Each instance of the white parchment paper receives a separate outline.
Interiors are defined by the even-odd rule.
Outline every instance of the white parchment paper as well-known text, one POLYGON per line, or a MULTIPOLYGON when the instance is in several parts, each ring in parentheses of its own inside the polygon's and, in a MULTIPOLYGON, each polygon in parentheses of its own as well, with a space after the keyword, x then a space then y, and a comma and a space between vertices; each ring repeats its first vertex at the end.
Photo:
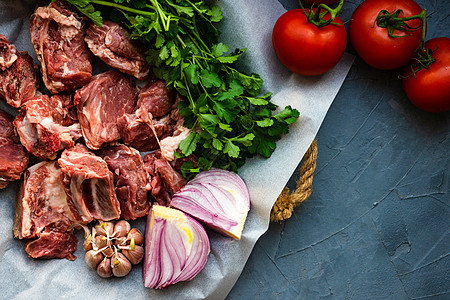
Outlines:
MULTIPOLYGON (((82 233, 78 232, 79 248, 74 254, 79 257, 76 261, 60 260, 39 260, 28 258, 24 250, 25 241, 13 239, 12 234, 15 194, 17 183, 11 183, 8 188, 0 191, 0 285, 2 289, 0 299, 65 299, 69 298, 84 299, 142 299, 146 298, 159 299, 224 299, 238 278, 257 240, 268 229, 270 210, 277 197, 296 168, 316 134, 332 102, 343 82, 353 61, 353 57, 346 54, 333 70, 322 76, 309 78, 294 75, 279 63, 272 48, 271 39, 271 31, 276 20, 285 10, 277 0, 224 0, 216 2, 222 7, 224 18, 221 26, 222 36, 221 41, 233 48, 249 48, 240 63, 245 70, 260 74, 265 81, 264 90, 274 92, 273 101, 281 107, 290 105, 300 110, 300 118, 291 128, 291 132, 277 144, 277 149, 270 159, 253 159, 238 171, 249 187, 252 205, 244 230, 242 239, 238 241, 223 237, 212 232, 208 232, 211 240, 211 253, 206 267, 193 281, 180 283, 161 291, 157 291, 145 288, 142 282, 142 266, 134 267, 131 273, 125 278, 102 279, 92 270, 88 268, 84 261, 84 252, 81 245, 82 233)), ((37 60, 30 38, 28 18, 39 1, 23 0, 0 0, 0 33, 6 35, 10 42, 15 44, 19 51, 28 51, 37 60)), ((17 112, 0 100, 0 108, 15 115, 17 112)), ((140 220, 133 225, 144 231, 144 220, 140 220)))

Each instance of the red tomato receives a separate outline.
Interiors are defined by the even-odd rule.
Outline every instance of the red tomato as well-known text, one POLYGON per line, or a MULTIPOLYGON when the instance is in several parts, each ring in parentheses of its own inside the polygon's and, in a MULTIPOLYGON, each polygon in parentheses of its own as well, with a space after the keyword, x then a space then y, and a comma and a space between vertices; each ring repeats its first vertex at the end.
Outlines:
POLYGON ((411 102, 420 109, 431 112, 442 112, 450 110, 450 38, 446 37, 432 39, 426 42, 425 47, 430 48, 433 52, 432 57, 437 60, 431 64, 428 69, 422 69, 416 73, 416 77, 413 76, 405 77, 412 74, 409 66, 406 70, 402 81, 403 88, 411 102))
MULTIPOLYGON (((303 10, 301 9, 293 9, 283 14, 277 21, 273 29, 272 38, 273 47, 279 59, 287 68, 296 73, 302 75, 310 76, 323 74, 333 68, 339 61, 344 53, 347 41, 347 34, 344 25, 329 24, 323 27, 319 27, 309 22, 303 10)), ((340 18, 336 16, 334 23, 344 24, 340 18)), ((328 12, 324 19, 330 18, 328 12)))
POLYGON ((352 16, 349 26, 349 34, 351 43, 359 55, 366 63, 375 68, 388 70, 398 68, 404 66, 414 57, 415 51, 420 44, 422 31, 422 22, 417 19, 405 22, 413 28, 418 27, 420 28, 412 32, 407 32, 395 29, 394 28, 393 35, 401 37, 389 37, 387 28, 378 27, 376 19, 381 10, 385 10, 392 12, 398 9, 402 9, 403 13, 398 17, 408 17, 420 14, 422 10, 419 5, 412 0, 366 0, 357 7, 352 16))
POLYGON ((320 5, 318 4, 323 4, 330 5, 339 1, 340 0, 305 0, 306 3, 320 5))

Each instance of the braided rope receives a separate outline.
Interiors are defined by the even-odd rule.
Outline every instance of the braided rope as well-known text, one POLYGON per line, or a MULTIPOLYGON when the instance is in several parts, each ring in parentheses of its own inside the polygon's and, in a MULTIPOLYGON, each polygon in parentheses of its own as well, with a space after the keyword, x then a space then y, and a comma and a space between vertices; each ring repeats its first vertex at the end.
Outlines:
POLYGON ((305 154, 303 164, 301 168, 301 175, 297 183, 297 186, 294 192, 289 193, 289 189, 285 187, 277 199, 271 211, 271 221, 275 221, 280 222, 291 217, 293 209, 306 200, 307 200, 311 193, 311 189, 312 185, 314 172, 316 167, 317 151, 317 143, 315 139, 305 154))

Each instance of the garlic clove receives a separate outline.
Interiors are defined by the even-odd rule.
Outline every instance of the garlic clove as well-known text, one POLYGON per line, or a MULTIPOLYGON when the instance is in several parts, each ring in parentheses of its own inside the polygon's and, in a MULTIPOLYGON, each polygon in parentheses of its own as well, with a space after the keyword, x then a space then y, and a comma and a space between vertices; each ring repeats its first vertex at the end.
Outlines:
POLYGON ((85 239, 83 243, 83 247, 86 252, 93 249, 92 242, 92 235, 89 234, 87 238, 85 239))
POLYGON ((85 257, 85 261, 88 266, 94 269, 97 269, 97 267, 102 260, 103 259, 103 255, 94 250, 90 250, 86 252, 85 257))
POLYGON ((123 277, 127 275, 131 270, 132 266, 130 262, 122 253, 118 252, 115 252, 111 258, 111 269, 114 276, 119 277, 123 277))
POLYGON ((125 246, 127 243, 127 238, 125 237, 119 237, 121 238, 116 238, 114 244, 114 245, 119 246, 125 246))
POLYGON ((106 248, 106 249, 102 251, 102 254, 106 257, 110 257, 114 254, 114 250, 110 247, 106 248))
POLYGON ((124 220, 120 220, 115 224, 114 229, 113 236, 117 238, 122 237, 126 237, 128 233, 131 229, 131 225, 126 221, 124 220))
POLYGON ((111 245, 111 243, 110 241, 106 236, 102 235, 98 235, 96 236, 95 237, 94 242, 97 248, 97 249, 101 249, 111 245))
POLYGON ((107 222, 99 221, 99 224, 95 225, 95 229, 97 234, 109 237, 110 236, 113 234, 114 227, 114 223, 112 222, 107 222))
POLYGON ((249 192, 243 180, 236 174, 230 171, 212 168, 208 171, 201 172, 192 180, 182 188, 179 192, 175 193, 171 201, 171 206, 187 213, 199 221, 206 226, 224 235, 232 237, 236 239, 240 239, 248 212, 250 209, 250 201, 249 192))
POLYGON ((122 249, 122 252, 133 265, 135 265, 141 262, 144 256, 144 249, 142 246, 136 245, 135 244, 134 250, 132 249, 122 249))
POLYGON ((160 289, 178 282, 192 280, 203 269, 206 264, 210 250, 210 243, 206 231, 196 220, 179 210, 163 206, 153 205, 148 215, 146 227, 144 256, 143 275, 144 286, 151 288, 160 289))
POLYGON ((142 233, 137 229, 136 228, 132 228, 127 235, 127 241, 130 242, 131 242, 132 237, 133 238, 136 245, 142 245, 144 241, 144 237, 142 233))
POLYGON ((97 272, 100 277, 104 278, 108 278, 112 276, 111 263, 111 259, 105 257, 99 264, 97 268, 97 272))

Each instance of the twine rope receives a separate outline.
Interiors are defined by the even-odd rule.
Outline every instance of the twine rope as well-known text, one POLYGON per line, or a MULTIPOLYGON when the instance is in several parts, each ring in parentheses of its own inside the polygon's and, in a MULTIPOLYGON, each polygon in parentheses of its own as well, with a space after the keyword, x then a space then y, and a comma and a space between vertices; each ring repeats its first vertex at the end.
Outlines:
POLYGON ((314 140, 305 154, 302 167, 301 168, 301 174, 294 192, 290 193, 289 188, 285 187, 277 199, 271 211, 271 221, 281 222, 291 217, 293 209, 303 202, 307 200, 311 193, 311 189, 312 185, 314 172, 316 168, 317 150, 317 142, 314 140))

